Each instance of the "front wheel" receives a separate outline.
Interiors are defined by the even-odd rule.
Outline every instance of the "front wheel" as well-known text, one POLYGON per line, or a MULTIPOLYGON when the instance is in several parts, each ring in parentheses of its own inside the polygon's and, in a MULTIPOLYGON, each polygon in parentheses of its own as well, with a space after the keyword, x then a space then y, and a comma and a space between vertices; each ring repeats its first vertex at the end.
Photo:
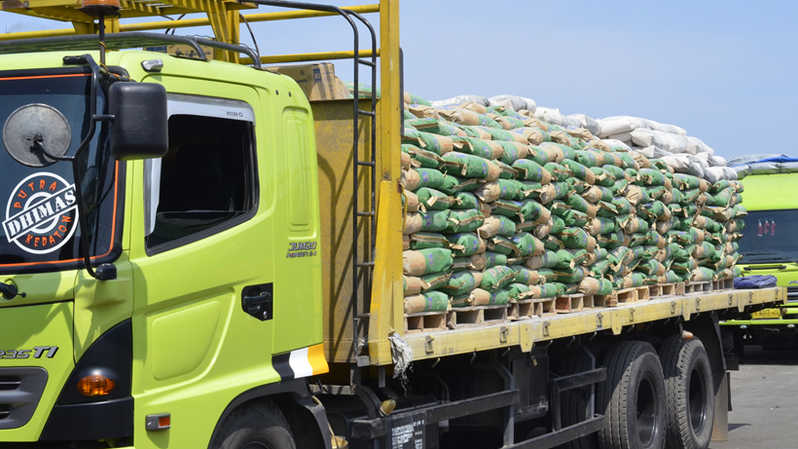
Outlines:
POLYGON ((685 340, 679 334, 664 341, 661 350, 662 363, 665 376, 668 423, 667 449, 706 449, 710 444, 714 415, 714 385, 710 361, 703 345, 699 339, 685 340))
POLYGON ((624 341, 614 348, 605 361, 607 369, 607 379, 600 389, 605 418, 603 425, 598 434, 599 446, 603 449, 663 449, 665 442, 665 388, 662 369, 659 358, 651 345, 641 341, 624 341))
POLYGON ((265 402, 243 407, 233 412, 224 421, 217 436, 211 446, 212 449, 297 449, 288 424, 280 410, 273 403, 265 402))

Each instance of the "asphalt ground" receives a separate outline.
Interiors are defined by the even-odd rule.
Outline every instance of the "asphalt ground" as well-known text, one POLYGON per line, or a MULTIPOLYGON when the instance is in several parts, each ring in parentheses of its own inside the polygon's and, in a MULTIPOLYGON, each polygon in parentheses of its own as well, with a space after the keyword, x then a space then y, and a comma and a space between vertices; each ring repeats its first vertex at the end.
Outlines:
POLYGON ((732 411, 729 415, 728 442, 711 442, 710 449, 798 449, 798 350, 765 351, 756 346, 747 346, 745 357, 739 371, 731 372, 732 411))

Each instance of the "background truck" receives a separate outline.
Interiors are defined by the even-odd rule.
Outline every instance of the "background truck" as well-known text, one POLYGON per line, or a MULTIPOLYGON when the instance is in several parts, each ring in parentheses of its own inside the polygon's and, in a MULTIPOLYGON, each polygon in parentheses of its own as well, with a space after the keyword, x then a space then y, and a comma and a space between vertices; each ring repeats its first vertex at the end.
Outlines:
POLYGON ((725 362, 717 321, 785 300, 784 289, 732 290, 729 280, 648 285, 606 295, 573 295, 473 309, 453 320, 451 311, 406 315, 403 280, 403 197, 400 147, 403 101, 397 1, 347 8, 279 1, 140 2, 32 0, 23 4, 4 3, 4 10, 73 22, 73 29, 0 35, 0 116, 4 122, 0 186, 7 195, 0 264, 2 358, 0 367, 0 447, 151 448, 533 447, 663 448, 707 447, 714 422, 726 415, 725 362), (338 15, 354 30, 354 51, 264 57, 238 43, 239 23, 325 16, 338 15), (262 63, 349 58, 356 67, 352 99, 311 102, 292 78, 261 70, 262 63), (141 31, 211 24, 216 40, 141 31), (122 24, 118 18, 205 12, 209 18, 122 24), (260 4, 289 7, 289 12, 240 15, 260 4), (136 49, 183 45, 182 57, 136 49), (379 13, 379 38, 360 13, 379 13), (370 73, 372 90, 362 93, 358 67, 370 73))
POLYGON ((743 353, 745 344, 763 345, 767 348, 780 349, 794 348, 797 342, 795 328, 798 323, 798 309, 792 303, 798 294, 798 242, 792 231, 793 225, 798 217, 798 203, 790 194, 783 194, 798 186, 798 169, 793 158, 777 157, 756 158, 736 168, 744 176, 741 181, 745 189, 744 205, 749 212, 745 220, 745 233, 740 242, 741 262, 745 274, 772 275, 777 277, 778 285, 787 288, 788 302, 778 307, 768 308, 734 320, 723 322, 724 329, 733 337, 739 354, 743 353))

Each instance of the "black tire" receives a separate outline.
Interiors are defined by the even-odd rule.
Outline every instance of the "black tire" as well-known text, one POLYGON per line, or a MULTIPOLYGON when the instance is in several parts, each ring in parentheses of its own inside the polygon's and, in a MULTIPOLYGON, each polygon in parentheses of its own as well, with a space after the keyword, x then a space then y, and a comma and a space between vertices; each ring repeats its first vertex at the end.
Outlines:
POLYGON ((701 341, 695 338, 686 341, 679 334, 664 341, 661 350, 661 360, 665 377, 667 414, 667 449, 705 449, 710 445, 714 415, 714 382, 709 358, 701 341))
POLYGON ((216 437, 211 445, 211 449, 297 449, 288 424, 280 410, 272 402, 263 402, 240 408, 229 415, 222 424, 216 437))
POLYGON ((603 449, 662 449, 665 443, 666 429, 666 417, 665 388, 662 370, 659 358, 651 344, 639 341, 626 341, 613 348, 606 358, 607 380, 600 389, 605 418, 602 427, 598 433, 599 446, 603 449))

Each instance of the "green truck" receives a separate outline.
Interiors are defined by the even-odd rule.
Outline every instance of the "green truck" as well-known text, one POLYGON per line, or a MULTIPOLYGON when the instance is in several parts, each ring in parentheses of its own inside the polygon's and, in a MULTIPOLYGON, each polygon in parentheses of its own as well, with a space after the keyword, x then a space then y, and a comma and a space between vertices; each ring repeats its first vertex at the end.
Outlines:
POLYGON ((4 11, 68 21, 73 28, 0 35, 0 118, 2 133, 0 200, 4 211, 0 253, 0 449, 110 448, 163 449, 423 448, 460 447, 551 448, 562 444, 607 449, 669 447, 706 448, 713 430, 724 431, 726 363, 717 322, 784 301, 784 289, 732 290, 727 280, 634 287, 623 298, 576 295, 467 310, 468 322, 455 321, 452 312, 405 314, 402 257, 405 207, 400 179, 403 95, 398 1, 345 8, 272 0, 238 1, 33 0, 3 3, 4 11), (356 30, 353 51, 265 56, 239 44, 240 22, 306 19, 334 15, 356 30), (294 78, 264 70, 262 64, 345 58, 371 75, 369 85, 381 87, 363 95, 356 75, 352 98, 311 101, 294 78), (211 25, 216 40, 145 31, 211 25), (198 13, 208 18, 121 23, 120 18, 198 13), (291 11, 241 14, 259 4, 290 7, 291 11), (379 13, 379 33, 360 15, 379 13), (171 54, 141 49, 165 47, 171 54))
POLYGON ((740 241, 741 263, 745 275, 772 275, 776 277, 778 285, 787 288, 788 300, 786 304, 752 313, 747 317, 723 322, 724 329, 733 336, 737 352, 742 355, 745 344, 761 345, 767 348, 794 348, 796 344, 796 325, 798 321, 798 249, 798 239, 792 232, 798 222, 798 202, 790 192, 798 187, 798 172, 755 173, 745 176, 742 180, 745 189, 743 203, 748 211, 743 237, 740 241))

